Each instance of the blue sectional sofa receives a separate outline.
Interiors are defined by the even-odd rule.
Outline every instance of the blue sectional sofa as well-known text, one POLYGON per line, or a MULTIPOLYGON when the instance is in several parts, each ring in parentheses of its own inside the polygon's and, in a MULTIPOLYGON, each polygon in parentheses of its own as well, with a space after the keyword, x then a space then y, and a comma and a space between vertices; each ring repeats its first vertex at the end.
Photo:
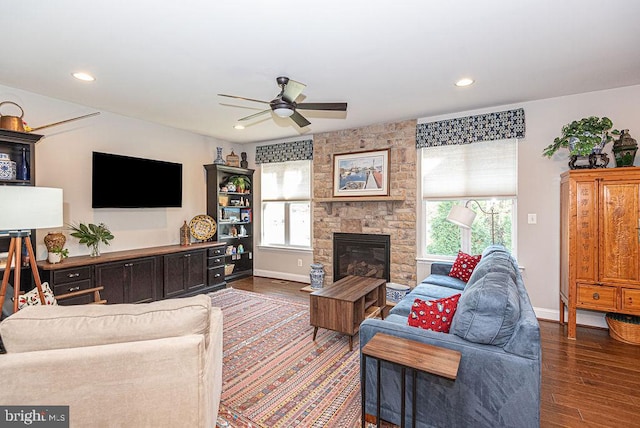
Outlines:
MULTIPOLYGON (((395 306, 384 320, 366 319, 360 326, 360 348, 379 332, 462 352, 456 381, 420 372, 417 377, 416 427, 539 427, 541 358, 539 326, 515 260, 503 246, 491 246, 485 250, 468 283, 447 276, 452 264, 436 263, 432 265, 432 273, 395 306), (431 300, 462 293, 448 334, 409 326, 407 320, 414 299, 431 300)), ((383 362, 381 368, 381 419, 400 425, 401 392, 400 367, 383 362)), ((376 415, 376 374, 377 360, 369 358, 367 362, 365 409, 369 415, 376 415)), ((411 419, 412 399, 410 392, 407 395, 406 414, 411 419)), ((407 392, 412 390, 412 378, 407 372, 406 383, 407 392)))

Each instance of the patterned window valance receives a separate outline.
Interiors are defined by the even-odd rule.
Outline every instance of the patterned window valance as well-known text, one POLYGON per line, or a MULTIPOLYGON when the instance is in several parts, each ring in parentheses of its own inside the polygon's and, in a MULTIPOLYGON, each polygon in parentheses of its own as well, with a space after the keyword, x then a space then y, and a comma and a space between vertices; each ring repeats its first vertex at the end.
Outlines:
POLYGON ((256 151, 256 164, 281 162, 301 160, 313 160, 313 140, 309 139, 310 140, 305 140, 267 145, 261 146, 257 146, 256 151))
POLYGON ((523 138, 525 134, 525 118, 524 109, 518 109, 446 120, 427 123, 417 124, 416 147, 420 148, 447 145, 469 144, 474 142, 514 138, 523 138))

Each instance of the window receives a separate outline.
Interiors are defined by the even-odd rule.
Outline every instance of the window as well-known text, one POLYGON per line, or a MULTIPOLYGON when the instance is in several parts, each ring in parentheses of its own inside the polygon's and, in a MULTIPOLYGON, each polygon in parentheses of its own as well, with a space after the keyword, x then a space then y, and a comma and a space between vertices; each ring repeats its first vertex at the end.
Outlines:
POLYGON ((310 248, 311 242, 311 161, 306 160, 271 163, 262 163, 261 168, 262 229, 262 237, 261 244, 265 245, 310 248))
POLYGON ((508 139, 456 145, 446 145, 421 149, 422 155, 422 176, 423 218, 425 227, 424 246, 423 254, 427 256, 455 256, 458 250, 473 254, 478 254, 493 242, 501 244, 515 253, 517 185, 517 139, 508 139), (477 213, 471 229, 464 229, 446 220, 448 214, 454 204, 465 205, 477 213))

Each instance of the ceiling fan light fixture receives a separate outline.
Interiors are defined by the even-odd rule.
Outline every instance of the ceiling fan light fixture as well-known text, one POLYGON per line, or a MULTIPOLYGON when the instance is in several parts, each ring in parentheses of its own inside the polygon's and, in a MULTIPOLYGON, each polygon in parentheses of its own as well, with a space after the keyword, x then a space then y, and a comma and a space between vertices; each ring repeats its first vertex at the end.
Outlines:
POLYGON ((294 114, 294 110, 289 107, 277 107, 273 109, 273 112, 278 116, 284 118, 289 117, 294 114))

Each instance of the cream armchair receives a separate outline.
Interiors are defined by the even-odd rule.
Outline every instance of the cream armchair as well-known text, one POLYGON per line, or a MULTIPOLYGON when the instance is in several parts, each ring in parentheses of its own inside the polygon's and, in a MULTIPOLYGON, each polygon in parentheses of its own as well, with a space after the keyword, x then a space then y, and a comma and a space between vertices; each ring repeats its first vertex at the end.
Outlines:
POLYGON ((223 323, 221 309, 211 307, 209 296, 199 295, 194 297, 166 300, 145 304, 58 306, 34 306, 25 308, 0 322, 0 334, 8 354, 0 355, 0 405, 69 405, 70 427, 215 427, 222 385, 222 339, 223 323))

